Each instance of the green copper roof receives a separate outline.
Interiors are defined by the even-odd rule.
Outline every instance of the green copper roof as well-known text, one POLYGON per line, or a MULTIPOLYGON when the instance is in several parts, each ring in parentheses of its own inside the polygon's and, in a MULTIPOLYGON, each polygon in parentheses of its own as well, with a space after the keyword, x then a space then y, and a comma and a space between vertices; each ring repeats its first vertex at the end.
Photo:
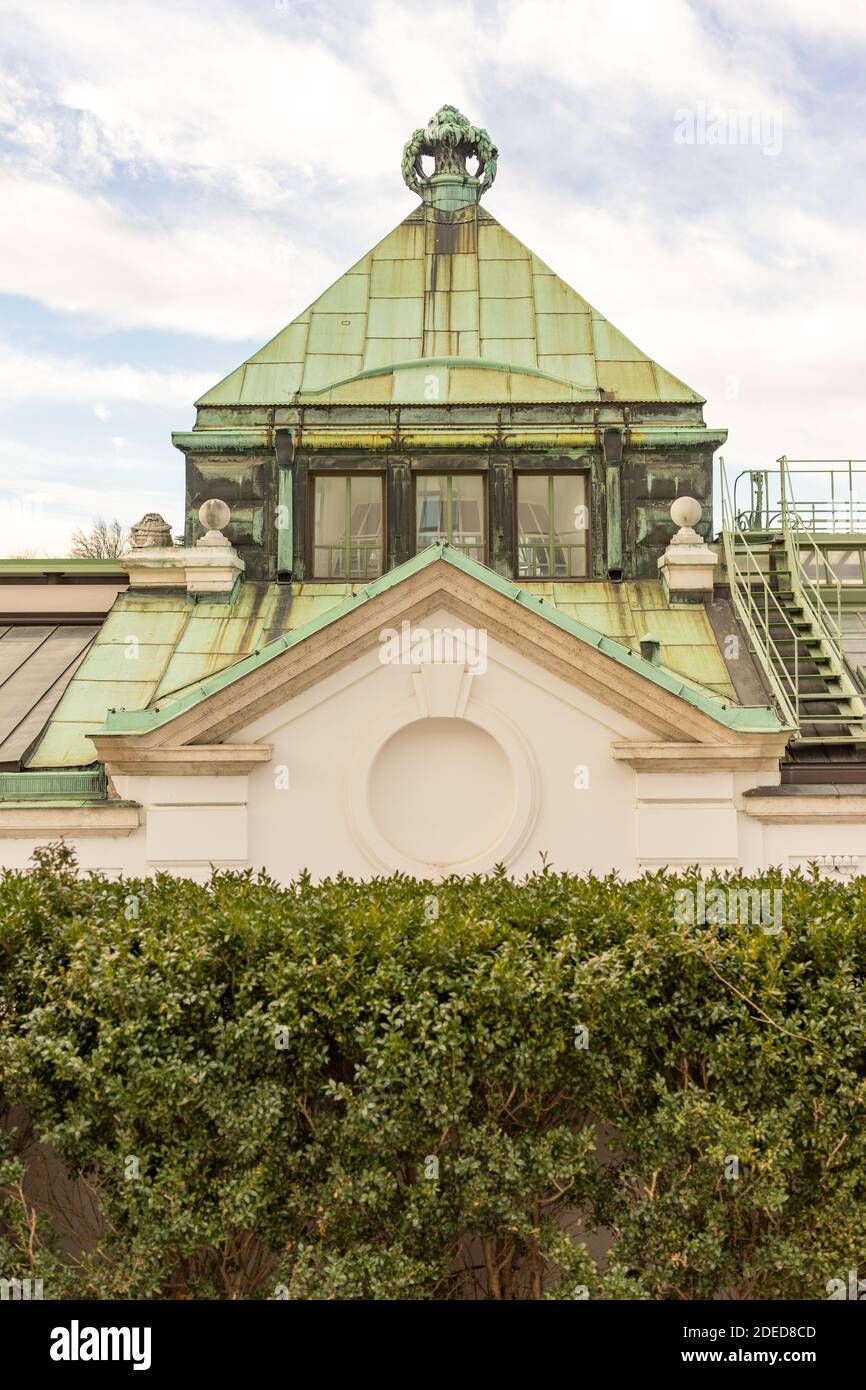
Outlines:
POLYGON ((17 801, 46 800, 54 802, 59 798, 75 798, 77 804, 84 804, 85 799, 102 800, 106 795, 106 775, 101 765, 88 769, 58 769, 47 771, 6 772, 0 774, 0 799, 5 805, 17 801))
POLYGON ((448 212, 423 203, 264 347, 199 399, 198 405, 277 404, 308 400, 372 403, 412 401, 583 400, 702 403, 703 398, 647 356, 477 203, 448 212), (448 362, 439 379, 432 362, 448 362))

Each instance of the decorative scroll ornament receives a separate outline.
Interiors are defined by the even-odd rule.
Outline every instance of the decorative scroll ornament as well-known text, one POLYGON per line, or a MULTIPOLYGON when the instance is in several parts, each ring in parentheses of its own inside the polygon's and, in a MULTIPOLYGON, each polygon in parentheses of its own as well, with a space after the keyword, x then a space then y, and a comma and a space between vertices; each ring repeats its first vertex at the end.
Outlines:
POLYGON ((402 162, 403 180, 411 190, 421 197, 432 179, 443 174, 477 183, 479 196, 491 186, 496 175, 498 152, 487 131, 473 126, 453 105, 443 105, 423 128, 417 129, 404 147, 402 162), (422 159, 425 155, 434 158, 434 172, 428 176, 423 169, 422 159), (466 160, 471 157, 478 159, 478 170, 475 176, 466 169, 466 160))

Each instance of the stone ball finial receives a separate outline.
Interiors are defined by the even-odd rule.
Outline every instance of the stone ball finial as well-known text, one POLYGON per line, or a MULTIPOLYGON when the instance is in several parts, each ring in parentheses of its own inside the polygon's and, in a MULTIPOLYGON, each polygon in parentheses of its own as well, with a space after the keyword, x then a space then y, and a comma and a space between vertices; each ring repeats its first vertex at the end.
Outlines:
POLYGON ((220 499, 215 498, 206 500, 200 507, 198 514, 202 525, 206 528, 206 534, 197 542, 198 546, 229 546, 230 542, 222 533, 223 528, 228 524, 231 516, 230 508, 220 499))
POLYGON ((172 546, 171 527, 159 513, 147 513, 139 521, 131 527, 130 533, 133 550, 172 546))
POLYGON ((202 525, 208 530, 222 530, 227 525, 231 515, 230 509, 224 501, 215 498, 206 500, 200 507, 198 514, 202 525))
POLYGON ((702 506, 696 499, 689 496, 681 496, 674 501, 670 508, 670 515, 675 524, 679 528, 693 529, 702 516, 702 506))

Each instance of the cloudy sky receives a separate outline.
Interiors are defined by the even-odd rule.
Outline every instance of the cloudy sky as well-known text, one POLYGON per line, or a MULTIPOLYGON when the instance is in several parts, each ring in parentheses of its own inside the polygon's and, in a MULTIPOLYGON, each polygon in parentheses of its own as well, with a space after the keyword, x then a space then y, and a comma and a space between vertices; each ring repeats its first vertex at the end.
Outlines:
POLYGON ((707 423, 729 427, 728 465, 767 465, 777 456, 832 458, 866 453, 864 278, 866 259, 864 138, 866 7, 845 0, 458 0, 331 0, 0 0, 0 553, 64 553, 70 530, 99 514, 130 523, 146 510, 160 510, 178 531, 182 524, 183 459, 170 445, 170 430, 192 427, 194 399, 277 331, 414 206, 398 172, 403 142, 444 101, 489 129, 500 150, 499 177, 485 202, 491 211, 642 348, 707 396, 707 423))

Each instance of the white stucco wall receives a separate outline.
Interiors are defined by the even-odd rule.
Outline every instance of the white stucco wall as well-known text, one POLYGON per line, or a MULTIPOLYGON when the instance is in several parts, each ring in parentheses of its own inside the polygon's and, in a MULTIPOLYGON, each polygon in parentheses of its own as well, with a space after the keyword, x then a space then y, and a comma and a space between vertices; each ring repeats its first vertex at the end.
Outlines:
MULTIPOLYGON (((342 866, 348 873, 368 875, 394 868, 434 874, 446 866, 436 862, 443 831, 455 817, 473 828, 466 838, 471 856, 451 865, 459 872, 490 868, 501 858, 515 874, 539 866, 542 851, 559 867, 636 869, 636 812, 633 770, 609 757, 611 740, 642 736, 642 729, 499 643, 489 643, 485 673, 472 676, 467 689, 430 691, 438 672, 417 675, 408 665, 383 665, 373 652, 240 732, 237 741, 263 741, 273 744, 273 763, 250 774, 249 837, 255 854, 286 877, 307 866, 316 876, 342 866), (377 764, 377 749, 406 740, 411 727, 412 785, 403 789, 404 835, 397 835, 381 813, 395 766, 386 751, 377 764), (498 814, 481 785, 489 741, 498 743, 511 787, 507 814, 498 814), (460 747, 449 748, 448 722, 463 723, 468 733, 460 747), (442 712, 425 718, 416 684, 442 712), (280 767, 287 769, 288 789, 275 785, 280 767)), ((444 611, 425 621, 426 628, 465 626, 444 611)))

